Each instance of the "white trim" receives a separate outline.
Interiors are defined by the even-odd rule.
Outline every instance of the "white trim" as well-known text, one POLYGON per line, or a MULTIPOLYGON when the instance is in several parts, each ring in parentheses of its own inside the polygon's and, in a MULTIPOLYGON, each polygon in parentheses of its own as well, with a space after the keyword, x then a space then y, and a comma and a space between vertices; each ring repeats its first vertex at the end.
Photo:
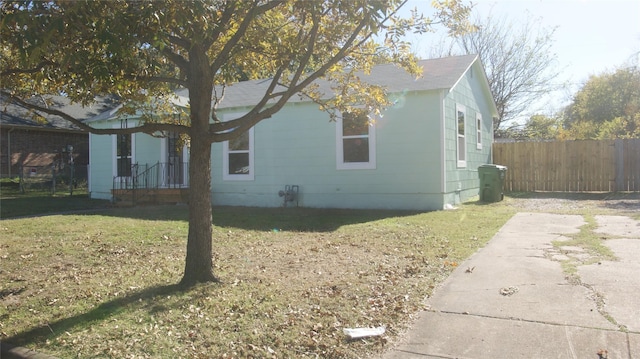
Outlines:
POLYGON ((467 146, 467 119, 466 108, 464 105, 456 104, 456 110, 454 116, 455 122, 456 144, 456 152, 457 168, 466 168, 467 164, 466 160, 468 155, 467 146), (458 115, 461 111, 464 116, 464 132, 461 136, 459 133, 458 115), (464 157, 461 158, 460 147, 461 149, 460 142, 462 138, 463 151, 464 157))
MULTIPOLYGON (((454 89, 461 81, 466 75, 468 73, 469 69, 473 67, 475 63, 479 60, 479 55, 476 55, 469 65, 462 73, 462 74, 455 82, 450 88, 450 89, 454 89)), ((488 86, 488 82, 485 74, 485 81, 488 86)), ((489 89, 491 88, 489 87, 488 87, 489 89)))
POLYGON ((441 134, 440 139, 441 143, 440 145, 441 159, 440 163, 441 169, 441 193, 446 193, 446 181, 447 177, 446 174, 447 170, 446 165, 446 146, 447 142, 446 131, 446 91, 442 90, 440 93, 440 130, 441 134))
POLYGON ((91 199, 92 185, 91 166, 93 154, 94 152, 92 148, 92 134, 89 134, 88 138, 89 154, 89 162, 87 168, 87 184, 89 196, 91 199))
POLYGON ((480 112, 476 112, 476 149, 478 150, 482 150, 483 146, 483 142, 482 138, 483 134, 482 127, 483 124, 482 119, 482 115, 480 112))
POLYGON ((168 161, 168 135, 167 137, 163 137, 161 138, 160 149, 161 153, 160 156, 160 162, 163 163, 167 163, 168 161))
MULTIPOLYGON (((255 180, 254 151, 255 153, 254 140, 254 126, 248 130, 249 138, 249 148, 248 153, 249 159, 248 174, 229 174, 229 141, 224 141, 223 144, 222 171, 223 181, 251 181, 255 180)), ((244 113, 232 113, 223 115, 223 121, 229 121, 240 117, 244 115, 244 113)))
POLYGON ((341 170, 353 170, 376 169, 376 119, 371 119, 370 121, 368 134, 365 136, 351 136, 343 137, 343 126, 342 117, 338 116, 336 123, 336 169, 341 170), (359 138, 357 137, 367 138, 369 147, 369 162, 344 162, 344 152, 343 139, 348 138, 359 138))

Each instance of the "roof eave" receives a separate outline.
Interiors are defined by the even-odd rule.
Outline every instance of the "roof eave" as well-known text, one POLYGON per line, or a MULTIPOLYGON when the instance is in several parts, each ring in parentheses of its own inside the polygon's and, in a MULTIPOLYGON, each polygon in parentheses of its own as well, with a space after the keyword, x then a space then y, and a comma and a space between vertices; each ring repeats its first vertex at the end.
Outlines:
POLYGON ((69 133, 84 133, 88 134, 88 132, 80 129, 60 128, 56 128, 40 126, 35 125, 31 126, 27 125, 1 124, 0 128, 14 130, 40 131, 46 132, 69 133))

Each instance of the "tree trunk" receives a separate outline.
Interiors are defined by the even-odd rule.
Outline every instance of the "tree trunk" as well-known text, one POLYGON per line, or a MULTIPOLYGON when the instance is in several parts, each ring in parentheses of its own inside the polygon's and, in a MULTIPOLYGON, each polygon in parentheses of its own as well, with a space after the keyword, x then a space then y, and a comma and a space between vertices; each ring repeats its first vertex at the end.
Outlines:
POLYGON ((212 214, 211 191, 211 143, 208 135, 213 81, 213 77, 210 72, 206 54, 194 47, 190 52, 191 76, 188 76, 191 118, 190 147, 190 162, 189 173, 190 177, 189 204, 189 226, 185 270, 180 284, 186 287, 202 282, 218 281, 213 273, 212 250, 212 214))
MULTIPOLYGON (((186 259, 184 274, 180 284, 187 287, 200 282, 218 281, 213 273, 212 250, 212 215, 211 192, 211 144, 207 141, 195 141, 191 138, 191 151, 189 172, 190 176, 189 203, 189 226, 186 259)), ((202 137, 197 135, 193 137, 202 137)))

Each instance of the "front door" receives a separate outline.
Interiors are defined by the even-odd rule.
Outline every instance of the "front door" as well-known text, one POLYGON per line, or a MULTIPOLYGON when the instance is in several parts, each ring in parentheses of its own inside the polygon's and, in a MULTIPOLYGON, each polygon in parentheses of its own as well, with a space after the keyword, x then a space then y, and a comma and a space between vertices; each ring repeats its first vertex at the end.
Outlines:
POLYGON ((171 187, 181 187, 187 185, 186 180, 187 176, 186 173, 187 169, 186 158, 186 149, 180 140, 179 134, 171 133, 166 140, 167 145, 166 148, 166 158, 167 158, 165 166, 166 186, 171 187))

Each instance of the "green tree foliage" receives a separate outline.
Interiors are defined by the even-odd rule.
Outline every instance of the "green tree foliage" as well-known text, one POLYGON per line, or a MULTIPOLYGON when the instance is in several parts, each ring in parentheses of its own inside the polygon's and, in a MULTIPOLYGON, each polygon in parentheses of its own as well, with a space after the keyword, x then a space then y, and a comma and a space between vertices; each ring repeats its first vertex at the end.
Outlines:
POLYGON ((437 15, 431 19, 418 16, 401 20, 396 13, 405 0, 215 0, 189 1, 179 0, 145 1, 124 0, 96 1, 59 0, 55 1, 1 1, 0 56, 1 93, 24 106, 36 107, 25 100, 33 96, 63 93, 73 101, 88 104, 98 95, 118 95, 125 105, 121 114, 125 116, 151 104, 149 114, 138 127, 123 129, 94 129, 67 114, 42 106, 38 110, 60 116, 88 131, 98 134, 177 132, 189 138, 190 150, 189 230, 185 271, 181 284, 189 285, 199 282, 216 280, 212 270, 211 210, 210 191, 211 146, 213 142, 233 139, 280 110, 292 96, 301 93, 320 104, 323 109, 337 108, 347 110, 356 104, 372 112, 380 111, 387 103, 384 89, 360 82, 355 71, 369 71, 374 64, 383 61, 393 61, 414 74, 419 74, 415 59, 403 38, 406 32, 427 30, 437 23, 445 24, 454 35, 470 27, 465 22, 470 9, 459 0, 435 0, 434 5, 437 15), (238 81, 256 78, 269 78, 262 99, 241 118, 225 122, 219 121, 216 108, 224 93, 224 87, 238 81), (334 81, 337 95, 328 101, 313 85, 319 77, 334 81), (174 89, 189 89, 189 104, 187 108, 174 108, 170 100, 174 89), (174 116, 182 111, 189 116, 174 116), (384 39, 383 43, 376 43, 373 39, 384 39))
POLYGON ((523 125, 514 125, 504 128, 498 129, 495 133, 497 138, 504 138, 527 141, 541 141, 559 139, 562 137, 565 132, 563 128, 563 121, 561 116, 550 116, 539 114, 531 116, 523 125))
POLYGON ((535 140, 553 140, 558 138, 562 130, 562 119, 555 117, 550 117, 538 114, 531 116, 524 126, 523 130, 522 130, 524 138, 535 140))
POLYGON ((606 139, 640 137, 640 69, 634 66, 621 68, 613 72, 592 76, 575 95, 572 102, 566 111, 565 126, 568 130, 566 137, 580 139, 606 139))

